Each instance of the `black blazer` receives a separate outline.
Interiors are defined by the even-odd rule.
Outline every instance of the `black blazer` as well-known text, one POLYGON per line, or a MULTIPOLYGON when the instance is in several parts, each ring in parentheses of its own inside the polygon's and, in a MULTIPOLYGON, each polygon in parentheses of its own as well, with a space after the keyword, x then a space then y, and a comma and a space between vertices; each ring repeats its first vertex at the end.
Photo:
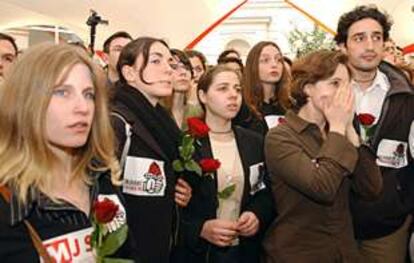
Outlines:
MULTIPOLYGON (((264 166, 263 143, 263 138, 258 134, 252 131, 236 126, 233 129, 243 168, 244 174, 244 188, 241 205, 241 213, 245 211, 251 211, 256 215, 260 222, 260 228, 258 234, 249 238, 244 238, 240 237, 240 243, 242 254, 242 262, 249 262, 253 263, 259 261, 260 245, 263 234, 265 230, 275 215, 273 202, 268 183, 266 170, 264 166), (263 186, 264 188, 254 192, 250 180, 251 178, 250 168, 258 164, 256 167, 259 174, 257 184, 253 186, 263 186)), ((212 249, 219 249, 219 248, 200 237, 200 235, 203 225, 207 220, 216 218, 216 211, 218 206, 217 189, 217 175, 215 172, 212 179, 210 176, 201 176, 194 175, 189 181, 192 185, 193 190, 192 194, 192 198, 187 208, 184 209, 181 231, 181 248, 183 252, 180 262, 207 262, 212 249)), ((212 154, 210 141, 208 137, 201 139, 201 146, 198 150, 197 154, 197 158, 213 158, 212 154)))
POLYGON ((280 104, 276 103, 277 104, 269 103, 263 103, 259 110, 262 115, 262 119, 256 116, 245 102, 242 102, 241 108, 236 116, 232 121, 233 125, 241 126, 242 127, 256 132, 264 136, 266 135, 269 130, 269 128, 264 118, 265 116, 272 115, 285 115, 285 110, 280 104))

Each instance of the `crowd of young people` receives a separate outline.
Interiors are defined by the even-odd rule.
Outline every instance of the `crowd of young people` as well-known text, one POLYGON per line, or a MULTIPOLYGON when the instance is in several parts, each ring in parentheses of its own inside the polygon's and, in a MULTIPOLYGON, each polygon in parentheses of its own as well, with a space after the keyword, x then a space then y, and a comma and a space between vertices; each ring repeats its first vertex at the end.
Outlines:
POLYGON ((208 66, 205 57, 199 51, 173 49, 164 40, 151 37, 132 38, 127 32, 115 32, 104 44, 106 70, 95 64, 85 50, 66 44, 43 44, 32 47, 20 55, 12 37, 0 33, 0 258, 6 262, 102 262, 120 259, 146 263, 189 262, 269 262, 389 262, 404 263, 410 259, 410 242, 414 196, 414 89, 410 75, 400 67, 386 45, 391 27, 390 18, 373 6, 360 6, 340 16, 336 37, 337 50, 319 50, 289 62, 275 41, 261 41, 250 50, 244 65, 237 50, 227 50, 220 55, 215 66, 208 66))

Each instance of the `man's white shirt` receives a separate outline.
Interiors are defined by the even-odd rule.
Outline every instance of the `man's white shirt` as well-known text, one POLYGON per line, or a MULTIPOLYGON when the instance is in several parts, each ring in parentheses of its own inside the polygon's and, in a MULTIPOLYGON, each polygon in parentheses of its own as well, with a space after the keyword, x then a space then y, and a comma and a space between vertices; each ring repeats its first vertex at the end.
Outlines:
POLYGON ((374 116, 376 124, 380 116, 384 101, 387 93, 390 87, 390 83, 386 75, 377 69, 376 76, 371 86, 364 90, 360 86, 358 83, 352 80, 351 84, 355 95, 355 109, 357 114, 368 113, 374 116))

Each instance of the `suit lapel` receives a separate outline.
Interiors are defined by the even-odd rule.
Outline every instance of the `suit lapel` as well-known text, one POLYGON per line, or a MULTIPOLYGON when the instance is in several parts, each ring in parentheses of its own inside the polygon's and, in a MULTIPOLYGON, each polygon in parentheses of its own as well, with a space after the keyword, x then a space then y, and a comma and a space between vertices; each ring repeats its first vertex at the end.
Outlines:
POLYGON ((243 169, 244 183, 242 200, 242 204, 241 206, 242 208, 247 200, 248 193, 250 192, 250 173, 249 158, 250 154, 248 145, 242 145, 242 144, 247 142, 244 137, 245 137, 242 130, 237 127, 233 127, 235 134, 236 143, 239 153, 242 164, 243 169))

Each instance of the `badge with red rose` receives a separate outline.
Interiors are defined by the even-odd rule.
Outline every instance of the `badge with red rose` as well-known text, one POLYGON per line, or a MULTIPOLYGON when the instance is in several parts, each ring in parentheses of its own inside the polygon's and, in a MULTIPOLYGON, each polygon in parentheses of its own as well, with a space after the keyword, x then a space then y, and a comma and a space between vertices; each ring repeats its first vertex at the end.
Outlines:
POLYGON ((408 147, 408 143, 402 141, 387 139, 382 139, 379 144, 377 150, 377 158, 376 163, 380 166, 395 168, 399 169, 408 165, 408 159, 407 155, 408 147))
POLYGON ((373 136, 377 125, 375 124, 374 124, 376 120, 375 116, 369 113, 359 113, 357 117, 361 127, 361 136, 364 142, 368 143, 369 141, 373 136))

